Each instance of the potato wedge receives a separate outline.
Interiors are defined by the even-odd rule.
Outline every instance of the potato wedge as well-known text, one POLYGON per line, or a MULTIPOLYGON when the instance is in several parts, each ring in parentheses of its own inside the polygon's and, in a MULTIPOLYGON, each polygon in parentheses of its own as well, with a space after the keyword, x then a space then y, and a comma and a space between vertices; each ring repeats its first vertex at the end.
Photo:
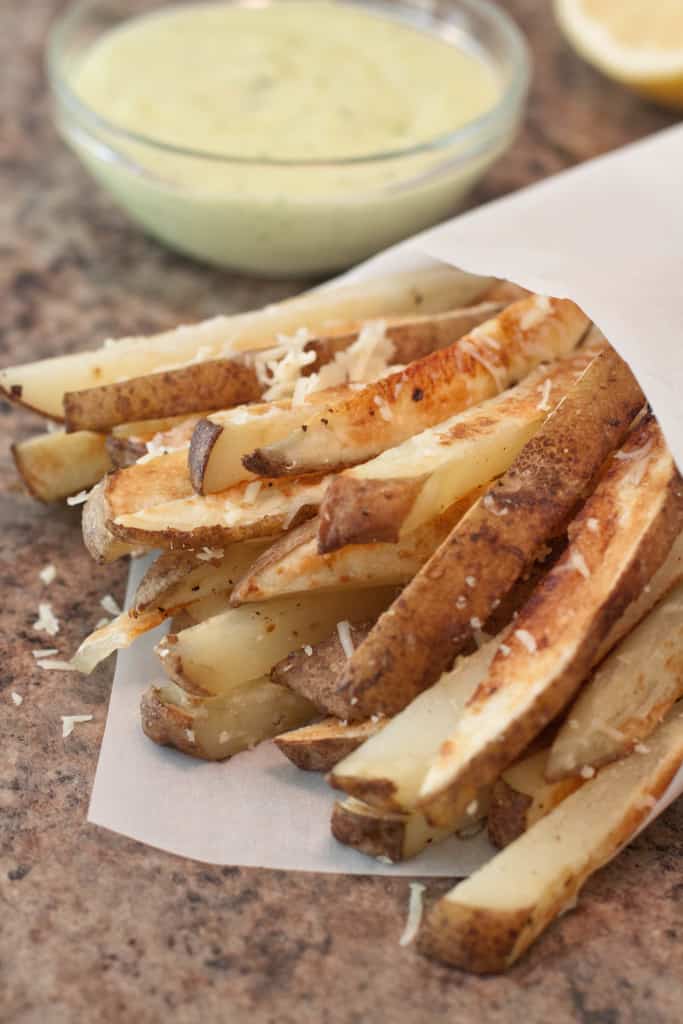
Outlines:
POLYGON ((327 772, 337 763, 382 728, 383 722, 344 723, 335 718, 328 718, 322 721, 280 734, 273 740, 283 754, 299 769, 308 771, 327 772))
MULTIPOLYGON (((337 679, 347 661, 347 655, 342 646, 337 629, 318 643, 295 649, 274 666, 269 675, 273 681, 286 685, 311 701, 322 714, 331 715, 328 706, 329 700, 333 699, 337 679)), ((369 622, 351 622, 349 632, 349 638, 352 646, 356 647, 364 640, 373 624, 369 622)))
POLYGON ((506 846, 552 810, 584 782, 581 776, 550 783, 544 777, 550 752, 547 748, 535 752, 515 763, 505 770, 493 786, 487 821, 489 839, 498 849, 506 846))
POLYGON ((189 692, 206 695, 226 693, 250 679, 264 675, 295 648, 316 643, 330 634, 340 620, 372 618, 392 599, 393 588, 354 592, 330 592, 325 594, 297 595, 275 599, 269 602, 230 609, 182 632, 165 637, 156 648, 167 674, 189 692))
POLYGON ((180 368, 165 370, 75 391, 67 391, 63 398, 64 418, 67 431, 86 430, 105 431, 115 425, 132 421, 187 414, 202 410, 223 408, 259 399, 262 389, 255 370, 238 358, 223 358, 197 362, 180 368))
POLYGON ((197 493, 211 495, 246 479, 255 479, 255 475, 244 467, 242 460, 254 447, 272 442, 301 427, 311 417, 311 411, 330 401, 332 396, 339 393, 334 389, 331 394, 327 392, 314 392, 298 405, 294 405, 288 400, 254 404, 216 413, 199 422, 191 440, 188 456, 188 463, 191 483, 197 493))
POLYGON ((432 554, 473 502, 469 496, 433 520, 424 524, 396 544, 368 544, 347 546, 328 554, 318 553, 318 519, 310 520, 281 538, 252 565, 233 591, 232 600, 235 605, 256 600, 264 600, 287 593, 316 590, 341 589, 407 583, 432 554))
POLYGON ((679 585, 672 590, 650 613, 604 660, 580 692, 554 742, 547 767, 548 778, 556 780, 578 775, 587 767, 594 769, 626 755, 650 735, 675 702, 683 695, 683 586, 679 585))
POLYGON ((489 671, 448 740, 444 742, 421 787, 419 807, 433 823, 443 825, 459 815, 477 787, 492 782, 571 700, 593 665, 602 639, 660 566, 683 526, 683 484, 655 419, 647 415, 610 460, 594 492, 570 526, 570 545, 544 579, 513 623, 489 671))
POLYGON ((353 284, 335 284, 253 311, 227 316, 218 316, 199 324, 183 326, 148 337, 132 337, 109 343, 93 351, 56 357, 0 370, 0 392, 7 398, 57 420, 63 419, 62 395, 182 366, 205 359, 235 355, 239 352, 270 347, 275 336, 306 326, 309 330, 333 333, 334 324, 341 322, 342 330, 348 330, 348 324, 370 317, 436 312, 463 305, 476 299, 490 287, 491 279, 471 276, 442 264, 421 271, 403 272, 353 284))
POLYGON ((157 744, 173 747, 191 756, 207 760, 223 760, 274 736, 283 729, 294 728, 310 720, 315 712, 305 700, 287 689, 265 678, 248 681, 224 696, 204 698, 189 695, 173 682, 150 686, 141 699, 141 720, 144 733, 157 744))
POLYGON ((578 381, 505 473, 459 522, 442 545, 409 584, 354 655, 339 682, 339 697, 334 713, 346 718, 364 718, 376 713, 394 714, 439 676, 507 592, 532 561, 540 543, 562 534, 578 502, 583 498, 607 455, 624 437, 644 398, 629 368, 611 348, 595 357, 578 381))
POLYGON ((222 594, 225 603, 235 581, 262 549, 262 545, 235 544, 223 552, 215 552, 222 557, 210 561, 198 561, 195 553, 180 555, 161 555, 152 565, 143 578, 137 590, 133 607, 86 637, 71 660, 74 670, 88 674, 103 660, 115 651, 129 647, 138 637, 188 607, 222 594))
POLYGON ((114 519, 120 516, 136 513, 150 507, 193 496, 187 466, 187 446, 179 450, 153 456, 146 456, 135 464, 119 470, 109 475, 105 484, 105 495, 108 519, 114 519))
POLYGON ((112 467, 112 462, 106 448, 106 440, 102 435, 86 431, 68 435, 61 431, 39 435, 11 445, 11 450, 17 471, 29 494, 40 501, 47 502, 58 501, 88 489, 101 480, 112 467))
POLYGON ((439 681, 419 696, 403 711, 390 720, 380 732, 335 766, 328 778, 331 785, 379 810, 393 812, 412 812, 416 807, 422 782, 429 766, 444 740, 457 724, 467 702, 486 675, 497 648, 497 641, 493 640, 468 657, 461 658, 451 671, 443 675, 439 681))
POLYGON ((107 563, 134 553, 144 550, 147 545, 139 542, 131 543, 114 535, 108 528, 105 498, 105 479, 92 489, 83 507, 82 522, 82 532, 84 544, 91 557, 99 564, 107 563))
POLYGON ((303 428, 272 444, 257 449, 243 461, 246 467, 257 474, 272 476, 333 469, 362 462, 457 413, 488 398, 517 382, 543 361, 568 353, 576 346, 588 327, 587 317, 571 302, 534 297, 515 303, 455 343, 355 392, 351 397, 327 408, 324 415, 315 415, 303 428))
POLYGON ((475 973, 500 972, 513 964, 557 915, 573 906, 586 879, 616 855, 641 829, 683 761, 683 721, 678 710, 654 734, 647 755, 634 754, 605 768, 484 866, 441 898, 425 917, 418 939, 420 952, 475 973))
MULTIPOLYGON (((193 495, 113 517, 110 505, 106 522, 111 533, 130 544, 165 549, 220 547, 243 540, 273 537, 315 515, 328 482, 327 478, 308 477, 283 480, 243 482, 217 494, 204 496, 193 495)), ((115 484, 107 494, 117 493, 115 484)), ((139 499, 145 501, 145 489, 139 499)))
POLYGON ((434 843, 442 841, 452 835, 452 831, 432 827, 420 813, 404 814, 379 811, 353 798, 349 798, 334 803, 331 821, 331 830, 334 838, 368 856, 397 863, 412 858, 434 843))
POLYGON ((330 552, 345 545, 380 541, 395 542, 442 512, 452 504, 505 471, 592 359, 605 345, 589 345, 552 364, 540 366, 515 387, 414 436, 366 463, 348 470, 333 479, 322 503, 320 513, 319 545, 321 552, 330 552))

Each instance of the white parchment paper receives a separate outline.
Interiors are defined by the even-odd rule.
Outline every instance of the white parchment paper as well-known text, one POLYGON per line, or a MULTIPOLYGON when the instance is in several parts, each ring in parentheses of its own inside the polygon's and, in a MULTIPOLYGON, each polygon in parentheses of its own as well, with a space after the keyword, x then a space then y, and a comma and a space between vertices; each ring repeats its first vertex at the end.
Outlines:
MULTIPOLYGON (((595 321, 634 370, 664 430, 679 467, 683 465, 683 125, 657 135, 473 211, 396 246, 346 275, 344 281, 442 260, 472 272, 507 278, 543 294, 572 297, 595 321)), ((201 763, 146 740, 138 723, 140 693, 162 674, 152 649, 159 635, 154 633, 119 655, 106 727, 90 805, 89 820, 161 849, 211 863, 344 873, 455 876, 469 874, 493 853, 484 837, 440 844, 404 865, 380 864, 334 842, 328 831, 333 795, 321 778, 295 770, 269 742, 224 764, 201 763)), ((653 812, 653 818, 683 791, 683 770, 653 812)), ((134 563, 129 584, 130 598, 144 568, 134 563)))

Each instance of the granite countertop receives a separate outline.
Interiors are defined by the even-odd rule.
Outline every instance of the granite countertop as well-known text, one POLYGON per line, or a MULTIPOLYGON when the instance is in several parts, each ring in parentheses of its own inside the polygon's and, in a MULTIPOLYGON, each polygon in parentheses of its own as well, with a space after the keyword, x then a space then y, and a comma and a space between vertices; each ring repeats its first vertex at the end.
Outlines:
MULTIPOLYGON (((407 908, 407 882, 397 879, 321 876, 201 865, 155 851, 86 823, 87 806, 106 714, 113 664, 104 664, 89 678, 37 669, 30 650, 46 643, 32 628, 39 601, 49 596, 62 627, 54 645, 66 656, 101 615, 100 600, 107 592, 122 600, 127 565, 94 568, 81 545, 77 510, 40 507, 22 494, 3 444, 0 564, 4 591, 0 670, 0 1021, 16 1024, 245 1020, 259 1024, 364 1024, 369 1021, 421 1024, 439 1019, 462 1022, 584 1024, 662 1024, 681 1020, 683 995, 681 902, 683 898, 683 803, 669 810, 617 860, 587 884, 578 909, 557 922, 516 968, 503 978, 474 978, 432 963, 398 944, 407 908), (94 720, 63 741, 59 715, 91 712, 94 720), (57 567, 57 579, 46 589, 38 570, 50 561, 57 567), (12 690, 24 697, 20 707, 12 704, 12 690)), ((157 330, 174 323, 259 304, 294 291, 294 283, 249 280, 192 264, 142 237, 88 179, 57 138, 51 123, 41 62, 47 23, 63 5, 59 0, 26 0, 3 6, 0 63, 3 69, 0 140, 0 333, 3 365, 75 349, 111 335, 157 330)), ((525 128, 512 151, 488 174, 475 199, 487 200, 665 126, 674 119, 606 82, 571 54, 556 32, 544 2, 507 0, 506 5, 529 35, 535 58, 534 84, 525 128)), ((40 424, 28 413, 1 407, 6 442, 37 432, 40 424)), ((430 898, 446 890, 446 881, 429 881, 430 898)))

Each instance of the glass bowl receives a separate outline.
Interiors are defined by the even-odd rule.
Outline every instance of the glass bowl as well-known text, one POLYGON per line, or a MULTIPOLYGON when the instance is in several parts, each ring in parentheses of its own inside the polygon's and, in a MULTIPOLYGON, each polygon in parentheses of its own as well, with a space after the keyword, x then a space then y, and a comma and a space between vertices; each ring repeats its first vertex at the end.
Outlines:
MULTIPOLYGON (((343 0, 368 11, 401 21, 485 57, 496 70, 501 83, 500 99, 490 110, 451 133, 406 149, 332 161, 252 160, 225 153, 200 152, 168 144, 116 127, 86 105, 71 86, 81 59, 103 34, 134 16, 167 6, 160 0, 81 0, 54 25, 48 47, 48 71, 59 131, 92 174, 144 230, 171 247, 212 264, 269 276, 321 276, 343 269, 457 211, 472 186, 511 143, 519 122, 529 81, 529 59, 523 36, 505 13, 485 0, 372 0, 343 0)), ((249 5, 252 0, 224 0, 249 5)), ((289 0, 267 0, 284 5, 289 0)))

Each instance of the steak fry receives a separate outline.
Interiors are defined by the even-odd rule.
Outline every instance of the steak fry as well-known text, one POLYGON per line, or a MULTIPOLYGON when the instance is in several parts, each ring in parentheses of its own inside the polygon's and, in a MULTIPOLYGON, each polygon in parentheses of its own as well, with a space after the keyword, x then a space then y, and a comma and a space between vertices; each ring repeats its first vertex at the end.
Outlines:
POLYGON ((643 402, 642 391, 624 361, 611 349, 598 355, 507 471, 454 528, 446 540, 387 611, 351 659, 338 684, 335 712, 347 718, 365 718, 375 713, 395 714, 438 678, 531 563, 541 543, 562 533, 580 501, 584 500, 607 455, 621 443, 643 402))

